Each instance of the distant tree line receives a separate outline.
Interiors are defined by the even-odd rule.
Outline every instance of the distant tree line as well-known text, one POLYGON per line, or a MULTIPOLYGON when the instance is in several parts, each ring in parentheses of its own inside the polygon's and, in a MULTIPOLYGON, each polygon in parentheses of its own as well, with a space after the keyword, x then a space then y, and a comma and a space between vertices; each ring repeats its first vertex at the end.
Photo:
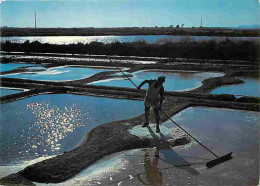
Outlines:
POLYGON ((26 41, 23 43, 13 43, 9 41, 1 43, 2 51, 13 52, 24 52, 29 53, 33 52, 46 53, 59 53, 82 54, 112 55, 132 56, 155 57, 168 57, 173 59, 176 58, 201 59, 208 59, 231 60, 245 60, 249 61, 258 59, 259 49, 259 42, 253 41, 247 41, 243 40, 235 41, 228 39, 222 41, 218 41, 214 40, 198 42, 191 41, 187 42, 172 42, 170 41, 163 44, 149 43, 144 42, 146 41, 140 41, 128 43, 127 42, 123 43, 117 42, 112 43, 92 42, 88 44, 79 43, 75 44, 60 45, 56 44, 41 43, 37 41, 32 42, 26 41))
POLYGON ((119 36, 126 35, 170 35, 185 36, 183 35, 190 36, 219 36, 242 37, 260 37, 260 32, 259 34, 260 29, 244 29, 222 28, 214 28, 206 27, 194 28, 196 27, 191 28, 185 27, 184 29, 184 24, 180 24, 176 25, 172 25, 165 27, 133 27, 111 28, 95 28, 91 27, 87 28, 36 28, 38 29, 32 28, 1 28, 1 37, 8 36, 106 36, 111 35, 115 36, 115 35, 119 36))

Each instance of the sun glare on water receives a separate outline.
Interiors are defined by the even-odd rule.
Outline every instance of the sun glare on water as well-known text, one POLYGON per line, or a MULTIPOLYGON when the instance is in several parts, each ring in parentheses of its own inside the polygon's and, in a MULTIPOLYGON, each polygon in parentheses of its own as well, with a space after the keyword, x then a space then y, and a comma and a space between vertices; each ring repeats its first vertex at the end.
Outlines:
POLYGON ((36 121, 29 126, 29 132, 25 141, 25 145, 27 146, 26 151, 21 151, 20 154, 26 153, 25 154, 33 152, 37 152, 37 149, 41 149, 46 148, 42 151, 56 151, 60 150, 61 140, 65 138, 76 129, 84 126, 83 117, 85 113, 83 114, 81 109, 79 109, 75 103, 69 107, 59 108, 59 107, 48 102, 43 102, 39 103, 35 102, 37 103, 32 103, 27 105, 27 110, 31 110, 36 119, 36 121))

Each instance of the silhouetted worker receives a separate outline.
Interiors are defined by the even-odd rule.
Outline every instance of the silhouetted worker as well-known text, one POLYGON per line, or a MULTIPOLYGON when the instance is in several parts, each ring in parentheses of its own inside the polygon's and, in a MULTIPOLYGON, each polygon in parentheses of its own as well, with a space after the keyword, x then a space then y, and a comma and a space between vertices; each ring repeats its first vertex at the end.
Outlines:
POLYGON ((149 125, 149 120, 148 122, 150 107, 153 107, 156 123, 156 132, 159 133, 160 133, 159 122, 160 124, 160 117, 159 110, 161 110, 161 106, 164 100, 164 89, 163 84, 165 81, 166 77, 162 76, 159 76, 157 80, 146 80, 141 83, 137 88, 137 89, 141 89, 142 86, 147 83, 149 84, 148 90, 147 90, 144 103, 145 107, 145 123, 141 126, 144 127, 145 127, 149 125))

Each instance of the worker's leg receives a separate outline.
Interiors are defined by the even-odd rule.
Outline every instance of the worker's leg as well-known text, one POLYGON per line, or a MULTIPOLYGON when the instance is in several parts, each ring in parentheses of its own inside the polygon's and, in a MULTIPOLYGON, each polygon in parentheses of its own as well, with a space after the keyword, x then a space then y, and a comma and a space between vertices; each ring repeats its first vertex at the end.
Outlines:
POLYGON ((153 109, 154 113, 156 122, 156 132, 159 133, 160 131, 159 125, 160 123, 160 119, 159 108, 155 108, 153 109))
POLYGON ((149 126, 149 115, 150 107, 146 107, 145 105, 145 123, 141 126, 146 127, 148 124, 149 126))

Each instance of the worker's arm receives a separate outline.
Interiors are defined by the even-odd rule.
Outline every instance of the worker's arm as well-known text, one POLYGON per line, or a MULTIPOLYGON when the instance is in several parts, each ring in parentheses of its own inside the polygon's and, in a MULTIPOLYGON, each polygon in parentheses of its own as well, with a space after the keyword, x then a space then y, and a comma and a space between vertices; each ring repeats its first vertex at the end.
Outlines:
POLYGON ((141 88, 144 84, 149 83, 149 84, 153 81, 151 80, 144 80, 137 88, 137 89, 141 89, 141 88))

